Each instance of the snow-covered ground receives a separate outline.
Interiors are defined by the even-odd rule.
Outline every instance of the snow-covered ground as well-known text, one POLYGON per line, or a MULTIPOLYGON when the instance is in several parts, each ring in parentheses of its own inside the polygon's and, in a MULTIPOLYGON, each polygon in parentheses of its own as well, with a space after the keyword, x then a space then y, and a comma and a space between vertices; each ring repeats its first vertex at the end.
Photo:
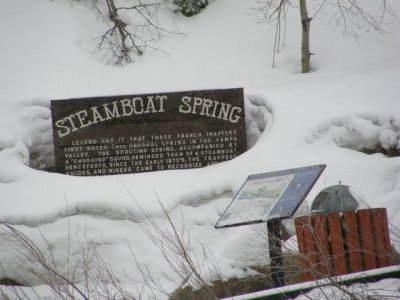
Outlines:
MULTIPOLYGON (((166 52, 148 51, 133 63, 122 67, 107 65, 94 52, 96 39, 106 27, 85 1, 43 0, 15 0, 3 3, 0 15, 0 221, 10 224, 32 240, 44 251, 50 249, 59 272, 67 276, 82 265, 86 245, 95 245, 96 252, 113 270, 123 287, 145 299, 153 297, 149 289, 143 289, 143 269, 169 293, 183 282, 170 268, 146 232, 154 229, 149 217, 161 228, 170 228, 160 203, 170 215, 172 220, 191 242, 193 253, 201 262, 204 246, 213 255, 223 277, 245 276, 245 266, 268 261, 258 225, 215 230, 214 225, 248 175, 318 164, 327 164, 326 169, 305 201, 309 205, 319 191, 340 181, 362 192, 370 207, 386 207, 391 225, 400 228, 400 157, 389 158, 381 154, 366 155, 358 150, 380 144, 383 148, 400 147, 400 20, 389 16, 384 35, 372 31, 363 33, 358 40, 343 37, 342 32, 316 19, 312 22, 311 39, 313 74, 300 74, 300 24, 297 6, 289 9, 285 45, 276 58, 276 68, 271 68, 274 34, 274 28, 265 24, 258 24, 251 8, 256 1, 220 0, 213 1, 200 15, 191 18, 175 15, 176 26, 184 35, 167 35, 155 45, 166 52), (52 161, 52 135, 50 111, 50 100, 82 97, 163 92, 234 87, 243 87, 245 92, 247 133, 252 147, 245 153, 231 161, 200 169, 156 172, 115 176, 75 177, 38 170, 31 167, 52 161)), ((50 293, 39 280, 25 270, 30 259, 1 240, 0 245, 0 278, 8 277, 37 287, 36 291, 44 296, 50 293)), ((400 3, 389 1, 400 18, 400 3)), ((83 277, 77 271, 75 281, 79 284, 83 277)), ((310 3, 309 12, 313 16, 313 7, 310 3)), ((400 287, 400 280, 391 284, 400 287)), ((155 296, 162 300, 162 292, 155 296)), ((392 235, 393 241, 400 237, 392 235)))

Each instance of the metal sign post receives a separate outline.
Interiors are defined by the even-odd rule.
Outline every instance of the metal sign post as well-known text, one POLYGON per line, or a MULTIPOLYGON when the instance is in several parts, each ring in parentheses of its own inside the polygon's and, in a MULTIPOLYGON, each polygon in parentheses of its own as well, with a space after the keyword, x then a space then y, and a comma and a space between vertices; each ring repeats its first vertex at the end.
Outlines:
POLYGON ((279 287, 284 286, 284 273, 282 268, 283 264, 282 249, 281 244, 280 223, 280 219, 272 219, 267 221, 268 235, 269 254, 270 258, 271 276, 275 287, 279 287))

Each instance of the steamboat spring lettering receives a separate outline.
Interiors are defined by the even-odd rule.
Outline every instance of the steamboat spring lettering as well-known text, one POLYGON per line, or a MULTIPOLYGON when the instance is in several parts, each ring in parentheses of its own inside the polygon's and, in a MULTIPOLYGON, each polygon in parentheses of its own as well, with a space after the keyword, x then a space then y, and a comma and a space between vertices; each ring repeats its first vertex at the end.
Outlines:
MULTIPOLYGON (((164 113, 168 97, 165 95, 156 95, 158 96, 136 97, 129 99, 116 100, 110 103, 105 103, 101 105, 92 106, 87 109, 84 109, 68 115, 55 121, 55 125, 58 137, 61 138, 79 130, 85 128, 113 119, 136 116, 135 115, 164 113)), ((218 119, 232 123, 237 123, 241 118, 242 108, 226 103, 220 101, 197 97, 183 96, 180 100, 180 104, 177 111, 181 114, 190 114, 203 116, 218 119)), ((160 140, 165 139, 162 136, 160 140)))
POLYGON ((240 114, 242 110, 240 107, 234 106, 230 104, 213 100, 197 97, 193 97, 185 96, 181 98, 182 103, 179 107, 179 112, 186 114, 195 114, 215 118, 224 120, 233 123, 237 123, 241 117, 240 114))
POLYGON ((165 95, 156 95, 158 96, 136 97, 129 99, 123 99, 114 101, 110 103, 105 103, 100 106, 93 106, 87 109, 81 110, 55 121, 55 126, 58 128, 57 133, 60 138, 69 135, 69 134, 78 130, 84 128, 116 118, 127 117, 134 115, 158 113, 164 113, 164 102, 168 97, 165 95))

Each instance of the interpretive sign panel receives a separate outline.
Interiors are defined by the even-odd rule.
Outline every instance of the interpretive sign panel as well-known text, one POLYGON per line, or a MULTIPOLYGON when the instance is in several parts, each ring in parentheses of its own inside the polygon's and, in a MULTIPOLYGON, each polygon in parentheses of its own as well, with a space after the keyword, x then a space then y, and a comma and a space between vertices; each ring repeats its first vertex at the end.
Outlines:
POLYGON ((51 104, 56 171, 65 174, 82 176, 105 175, 177 169, 197 168, 232 159, 247 150, 245 126, 243 88, 210 90, 138 95, 130 95, 60 100, 52 100, 51 104))
POLYGON ((292 217, 315 183, 327 165, 317 165, 305 167, 259 174, 249 176, 236 195, 215 226, 217 228, 236 226, 264 222, 268 220, 288 218, 292 217))

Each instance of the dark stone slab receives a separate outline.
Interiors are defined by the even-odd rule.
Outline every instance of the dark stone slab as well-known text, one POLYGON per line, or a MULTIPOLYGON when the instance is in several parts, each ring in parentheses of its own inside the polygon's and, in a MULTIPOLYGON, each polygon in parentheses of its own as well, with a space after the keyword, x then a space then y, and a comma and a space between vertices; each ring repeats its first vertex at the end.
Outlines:
POLYGON ((128 95, 60 100, 52 100, 51 105, 56 171, 70 175, 93 176, 179 169, 198 168, 235 158, 246 150, 246 140, 243 89, 226 89, 135 95, 128 95))

